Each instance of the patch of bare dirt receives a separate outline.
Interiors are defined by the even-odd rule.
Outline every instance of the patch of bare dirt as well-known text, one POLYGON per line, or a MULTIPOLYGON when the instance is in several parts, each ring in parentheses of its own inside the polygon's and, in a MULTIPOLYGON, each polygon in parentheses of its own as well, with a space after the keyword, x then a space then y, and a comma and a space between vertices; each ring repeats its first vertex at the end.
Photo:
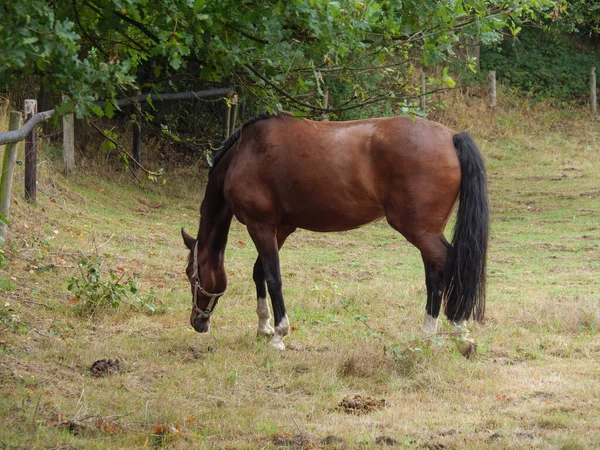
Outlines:
POLYGON ((301 352, 309 352, 324 353, 329 351, 329 348, 325 346, 321 346, 317 347, 305 345, 297 344, 289 343, 291 344, 286 344, 286 349, 290 351, 301 352))
POLYGON ((337 407, 338 410, 348 414, 359 415, 368 414, 375 411, 383 409, 386 405, 385 399, 377 399, 367 396, 363 396, 356 394, 357 395, 344 397, 337 407))
POLYGON ((321 440, 321 445, 331 448, 337 449, 338 448, 347 448, 348 444, 347 443, 344 439, 334 435, 329 435, 327 436, 321 440))
POLYGON ((388 436, 382 435, 383 436, 379 436, 375 439, 375 443, 379 445, 396 446, 400 445, 400 442, 388 436))
POLYGON ((204 349, 190 346, 188 347, 176 347, 169 350, 169 353, 174 355, 180 358, 182 363, 191 363, 204 358, 210 354, 214 353, 215 349, 209 346, 204 349))
POLYGON ((90 375, 93 377, 102 377, 115 375, 123 370, 121 361, 117 359, 102 359, 94 362, 90 369, 90 375))
POLYGON ((284 433, 274 439, 274 444, 279 448, 305 449, 310 449, 314 448, 309 439, 307 435, 303 434, 292 435, 284 433))

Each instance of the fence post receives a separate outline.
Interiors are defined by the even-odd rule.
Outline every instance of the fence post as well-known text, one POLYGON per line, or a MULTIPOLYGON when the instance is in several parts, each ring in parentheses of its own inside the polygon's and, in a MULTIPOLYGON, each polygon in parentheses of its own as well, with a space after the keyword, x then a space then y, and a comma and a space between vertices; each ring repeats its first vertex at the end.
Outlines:
POLYGON ((490 71, 488 75, 489 81, 490 104, 491 108, 495 108, 497 103, 496 82, 496 72, 494 71, 490 71))
MULTIPOLYGON (((25 199, 31 203, 36 203, 37 164, 37 130, 35 126, 34 128, 25 140, 25 199)), ((37 101, 33 99, 25 99, 25 123, 37 114, 37 101)))
POLYGON ((134 110, 135 118, 133 126, 133 135, 132 154, 133 158, 137 165, 136 169, 141 166, 141 117, 142 107, 139 102, 134 102, 134 110))
MULTIPOLYGON (((323 108, 323 109, 327 110, 329 106, 329 88, 325 87, 324 91, 323 104, 322 102, 323 108)), ((329 117, 328 113, 324 111, 321 116, 321 120, 324 121, 329 121, 329 117)))
POLYGON ((425 73, 421 73, 421 88, 420 107, 422 112, 425 113, 426 111, 427 100, 426 95, 426 77, 425 73))
MULTIPOLYGON (((64 172, 67 177, 74 172, 75 160, 74 149, 75 145, 74 130, 74 117, 73 113, 64 115, 62 118, 63 128, 63 152, 64 172)), ((63 95, 63 102, 67 97, 63 95)))
MULTIPOLYGON (((12 189, 12 183, 14 168, 16 160, 18 142, 7 144, 5 149, 4 156, 2 175, 0 182, 0 213, 6 220, 9 217, 11 193, 12 189)), ((21 112, 11 111, 10 118, 9 131, 18 130, 20 127, 22 116, 21 112)), ((6 225, 0 221, 1 238, 6 238, 6 225)))
POLYGON ((232 109, 231 112, 232 117, 230 125, 229 134, 230 137, 236 129, 236 125, 238 118, 238 110, 239 98, 237 94, 233 94, 231 98, 232 109))
POLYGON ((228 139, 230 135, 229 133, 230 131, 231 111, 231 105, 229 101, 226 102, 226 107, 224 117, 224 133, 225 139, 228 139))
POLYGON ((590 94, 591 110, 594 115, 596 115, 597 111, 596 80, 596 67, 592 67, 591 69, 590 80, 590 94))

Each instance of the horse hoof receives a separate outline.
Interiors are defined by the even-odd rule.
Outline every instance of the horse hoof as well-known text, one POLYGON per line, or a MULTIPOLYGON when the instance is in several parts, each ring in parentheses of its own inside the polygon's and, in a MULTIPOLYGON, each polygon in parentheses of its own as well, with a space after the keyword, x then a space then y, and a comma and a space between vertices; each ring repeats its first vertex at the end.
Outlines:
POLYGON ((471 339, 466 340, 457 341, 457 345, 458 349, 462 355, 468 359, 472 359, 473 360, 477 358, 477 344, 471 339))
POLYGON ((277 341, 272 340, 270 343, 271 346, 276 349, 281 351, 285 350, 285 346, 283 342, 279 340, 277 341))

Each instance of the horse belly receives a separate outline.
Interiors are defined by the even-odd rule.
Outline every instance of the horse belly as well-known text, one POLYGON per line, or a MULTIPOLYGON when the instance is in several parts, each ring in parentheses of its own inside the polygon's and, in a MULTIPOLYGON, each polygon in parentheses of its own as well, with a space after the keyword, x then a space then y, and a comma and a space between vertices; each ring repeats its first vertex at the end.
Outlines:
POLYGON ((349 192, 336 186, 329 186, 317 190, 309 189, 305 191, 297 188, 292 195, 284 195, 280 200, 282 204, 284 213, 282 223, 313 231, 326 232, 351 230, 381 218, 384 214, 383 206, 378 200, 367 195, 358 195, 354 192, 349 192))

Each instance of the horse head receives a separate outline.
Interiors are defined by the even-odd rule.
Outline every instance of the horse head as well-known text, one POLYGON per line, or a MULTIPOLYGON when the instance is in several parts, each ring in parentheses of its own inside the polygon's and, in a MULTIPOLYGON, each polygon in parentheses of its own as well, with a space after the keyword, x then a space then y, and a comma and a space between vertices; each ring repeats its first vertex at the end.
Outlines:
POLYGON ((186 269, 186 274, 190 283, 192 294, 192 310, 190 318, 190 323, 195 330, 200 333, 208 332, 210 328, 210 319, 216 308, 219 298, 225 292, 215 293, 210 293, 203 288, 201 283, 200 268, 200 251, 197 240, 186 233, 182 227, 181 231, 184 243, 190 252, 186 269))

